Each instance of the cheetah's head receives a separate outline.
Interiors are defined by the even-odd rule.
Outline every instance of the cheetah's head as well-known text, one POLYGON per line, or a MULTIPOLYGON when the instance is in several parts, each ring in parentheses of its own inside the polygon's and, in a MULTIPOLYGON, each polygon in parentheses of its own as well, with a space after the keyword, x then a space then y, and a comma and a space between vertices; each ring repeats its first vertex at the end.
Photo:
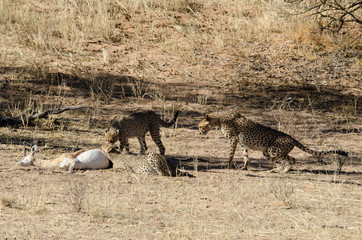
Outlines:
POLYGON ((200 122, 198 125, 198 127, 200 134, 204 134, 206 135, 211 129, 211 119, 207 114, 200 122))
POLYGON ((101 150, 105 153, 110 153, 113 149, 114 148, 113 144, 112 144, 108 142, 106 143, 101 146, 101 150))
POLYGON ((119 130, 113 127, 111 127, 107 132, 106 130, 105 137, 106 141, 112 144, 114 144, 119 138, 119 130))

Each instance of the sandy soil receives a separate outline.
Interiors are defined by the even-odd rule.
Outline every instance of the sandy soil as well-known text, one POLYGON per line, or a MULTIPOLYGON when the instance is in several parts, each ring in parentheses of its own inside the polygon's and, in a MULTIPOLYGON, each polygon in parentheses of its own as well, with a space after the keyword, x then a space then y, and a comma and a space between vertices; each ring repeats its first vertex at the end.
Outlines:
MULTIPOLYGON (((335 128, 322 122, 317 125, 322 137, 306 138, 302 142, 320 150, 337 146, 351 153, 340 174, 335 176, 335 166, 330 159, 328 165, 320 165, 309 155, 299 150, 294 150, 291 155, 299 160, 291 173, 283 174, 274 174, 265 172, 274 166, 262 159, 261 153, 251 151, 251 166, 249 171, 226 170, 228 143, 219 130, 212 131, 206 136, 199 136, 194 123, 197 118, 184 113, 179 116, 177 129, 163 129, 162 134, 166 149, 166 154, 177 158, 181 167, 193 174, 196 178, 181 177, 173 178, 158 176, 143 176, 135 175, 123 168, 124 163, 131 167, 144 160, 139 156, 111 154, 115 164, 114 169, 97 171, 80 171, 70 175, 57 169, 42 169, 35 167, 28 168, 16 166, 15 160, 21 159, 23 148, 15 139, 39 139, 41 147, 36 157, 45 161, 73 147, 97 147, 103 140, 100 128, 78 129, 77 133, 71 129, 60 131, 50 131, 27 129, 17 130, 5 128, 2 134, 7 142, 0 144, 2 158, 0 162, 1 174, 1 236, 10 239, 149 239, 269 239, 358 239, 361 234, 361 173, 362 175, 360 144, 361 138, 360 133, 327 131, 335 128)), ((133 138, 130 142, 132 152, 136 153, 140 150, 137 140, 133 138)), ((242 165, 242 154, 239 148, 235 157, 238 166, 242 165)), ((158 152, 157 148, 148 135, 149 151, 158 152)), ((305 130, 300 125, 297 136, 305 130)))
MULTIPOLYGON (((0 42, 0 116, 14 116, 26 110, 34 112, 71 105, 87 104, 89 109, 69 111, 40 120, 33 126, 0 127, 0 239, 249 239, 361 239, 362 233, 362 151, 361 44, 353 38, 342 35, 342 42, 333 43, 329 34, 320 40, 302 25, 295 30, 276 13, 272 4, 252 1, 253 5, 232 1, 213 2, 179 1, 173 4, 136 6, 138 1, 128 1, 124 6, 113 0, 109 11, 97 11, 96 1, 83 2, 82 8, 78 8, 78 1, 64 1, 65 7, 59 6, 59 1, 31 1, 25 9, 8 1, 2 16, 8 16, 7 22, 0 21, 0 31, 4 36, 0 42), (145 159, 137 155, 113 154, 114 169, 94 171, 78 171, 72 174, 56 169, 45 169, 37 167, 20 167, 15 164, 23 157, 23 142, 29 147, 36 142, 40 149, 35 155, 38 161, 48 161, 63 153, 86 148, 98 148, 104 141, 104 133, 110 122, 137 111, 152 109, 169 120, 177 108, 181 111, 176 128, 162 129, 162 139, 166 148, 166 155, 174 157, 174 161, 196 178, 180 177, 138 176, 123 167, 134 166, 145 159), (198 135, 197 125, 204 114, 214 110, 239 108, 246 117, 289 134, 315 150, 341 149, 349 153, 341 172, 337 175, 334 157, 324 159, 327 164, 320 164, 311 156, 295 148, 290 154, 298 160, 291 172, 285 174, 267 173, 274 165, 264 160, 260 152, 250 151, 251 165, 248 171, 239 169, 243 162, 241 148, 237 149, 235 159, 236 169, 226 169, 229 144, 220 131, 216 129, 205 136, 198 135), (110 35, 102 34, 102 17, 107 20, 112 9, 115 13, 110 24, 110 35), (58 23, 59 19, 64 19, 62 27, 58 23)), ((130 139, 130 148, 133 153, 140 152, 137 139, 130 139)), ((159 151, 148 135, 149 153, 159 151)))

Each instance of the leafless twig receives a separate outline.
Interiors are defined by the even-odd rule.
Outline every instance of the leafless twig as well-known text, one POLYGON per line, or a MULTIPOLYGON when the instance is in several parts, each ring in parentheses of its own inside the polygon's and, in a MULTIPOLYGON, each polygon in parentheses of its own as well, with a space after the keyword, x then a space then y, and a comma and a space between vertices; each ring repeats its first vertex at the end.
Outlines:
POLYGON ((26 113, 23 113, 16 117, 6 117, 0 116, 0 126, 16 126, 21 125, 24 121, 28 123, 31 123, 34 119, 45 118, 50 114, 59 114, 66 111, 87 108, 89 107, 85 105, 74 105, 72 106, 67 106, 63 108, 59 109, 52 109, 37 113, 27 117, 25 117, 26 113))

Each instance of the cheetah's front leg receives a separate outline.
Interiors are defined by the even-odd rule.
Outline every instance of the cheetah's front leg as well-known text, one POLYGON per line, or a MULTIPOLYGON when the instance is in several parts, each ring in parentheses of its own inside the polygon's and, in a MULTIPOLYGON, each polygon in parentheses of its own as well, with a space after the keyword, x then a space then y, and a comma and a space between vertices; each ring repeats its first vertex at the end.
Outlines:
POLYGON ((123 148, 125 148, 127 153, 127 154, 131 154, 129 148, 129 144, 128 139, 120 139, 120 152, 122 152, 123 148))
POLYGON ((146 141, 145 140, 145 136, 141 136, 143 137, 138 137, 138 139, 140 146, 140 153, 138 154, 143 155, 146 153, 146 152, 148 148, 147 147, 146 141))
POLYGON ((231 169, 232 163, 232 161, 234 157, 235 152, 237 147, 238 139, 236 138, 230 138, 230 146, 231 144, 230 149, 229 156, 228 169, 231 169))

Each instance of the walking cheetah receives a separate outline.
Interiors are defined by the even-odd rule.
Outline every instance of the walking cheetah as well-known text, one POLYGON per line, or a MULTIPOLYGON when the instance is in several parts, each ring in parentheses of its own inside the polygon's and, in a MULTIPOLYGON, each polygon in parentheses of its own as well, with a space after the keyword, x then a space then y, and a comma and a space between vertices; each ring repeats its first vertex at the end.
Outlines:
POLYGON ((120 151, 122 152, 123 148, 126 148, 127 153, 130 153, 128 139, 133 137, 137 137, 140 144, 140 155, 144 155, 147 150, 147 147, 145 139, 145 135, 149 130, 151 137, 158 147, 161 155, 165 155, 165 148, 161 140, 160 132, 160 126, 165 127, 170 127, 175 124, 179 111, 176 112, 174 116, 172 121, 168 123, 162 120, 155 112, 151 111, 146 111, 144 112, 139 112, 132 114, 128 117, 124 118, 120 121, 113 123, 111 127, 106 132, 105 137, 107 142, 113 144, 119 140, 120 142, 120 151))
POLYGON ((134 169, 134 172, 138 174, 153 174, 157 175, 174 177, 179 176, 186 176, 193 177, 192 175, 177 168, 177 166, 174 166, 171 162, 170 158, 159 154, 151 153, 146 157, 147 163, 143 163, 134 169))
POLYGON ((284 133, 262 125, 247 119, 237 111, 233 110, 232 111, 214 112, 206 115, 198 125, 200 134, 206 134, 213 127, 220 127, 224 135, 229 139, 231 147, 230 147, 228 167, 230 169, 237 145, 238 141, 243 149, 244 163, 243 169, 247 169, 249 161, 248 154, 248 149, 262 151, 265 158, 274 162, 280 162, 280 165, 277 164, 277 168, 272 169, 271 172, 288 172, 296 161, 296 160, 287 154, 295 147, 315 156, 320 157, 327 154, 336 154, 344 156, 348 156, 348 153, 341 150, 321 151, 312 150, 306 147, 289 135, 284 133))

